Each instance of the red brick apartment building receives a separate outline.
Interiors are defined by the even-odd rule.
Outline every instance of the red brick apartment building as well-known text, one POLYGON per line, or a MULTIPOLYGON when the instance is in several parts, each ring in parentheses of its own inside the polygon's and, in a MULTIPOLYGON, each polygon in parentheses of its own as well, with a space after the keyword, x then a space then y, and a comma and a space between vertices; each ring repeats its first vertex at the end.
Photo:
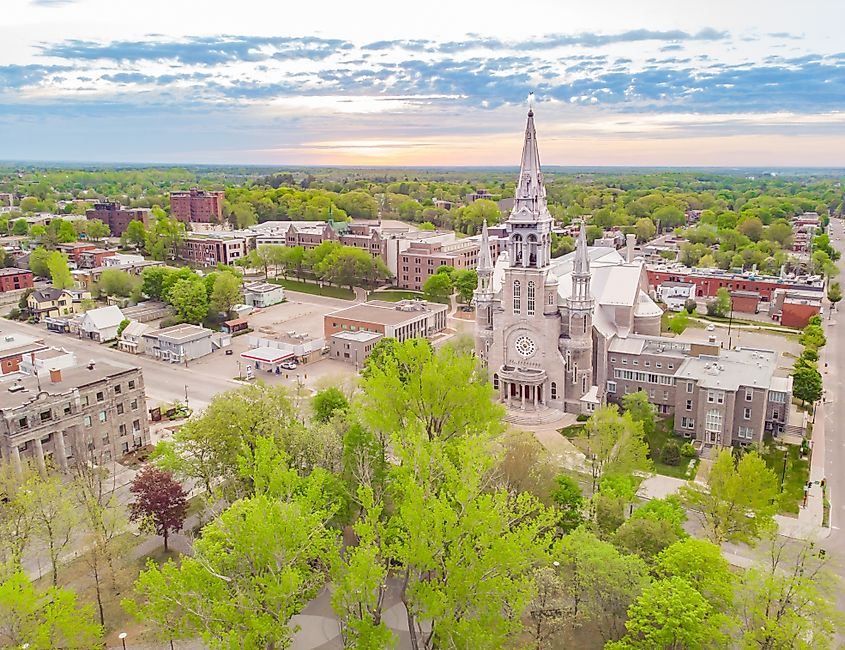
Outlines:
POLYGON ((222 203, 225 195, 224 191, 207 191, 193 188, 188 191, 176 191, 170 193, 170 200, 171 216, 177 220, 186 224, 191 222, 206 223, 221 223, 223 218, 222 203))
POLYGON ((187 236, 179 246, 178 257, 187 262, 204 266, 215 266, 219 263, 230 264, 245 256, 248 251, 248 244, 246 239, 237 237, 229 238, 217 237, 187 236))
MULTIPOLYGON (((398 254, 398 270, 396 280, 399 287, 410 290, 421 291, 426 281, 436 273, 438 267, 444 265, 459 269, 473 269, 477 267, 478 256, 480 249, 480 242, 475 239, 464 239, 447 243, 433 242, 414 242, 406 249, 398 254)), ((499 253, 499 243, 494 240, 491 244, 491 256, 494 261, 499 253)))
POLYGON ((68 259, 78 266, 81 261, 82 254, 87 251, 91 251, 98 248, 95 244, 84 242, 72 242, 68 243, 62 243, 58 244, 57 249, 68 255, 68 259))
POLYGON ((124 233, 129 223, 134 220, 141 221, 145 227, 149 225, 150 221, 150 210, 147 208, 129 208, 123 207, 119 202, 104 202, 94 204, 93 209, 85 211, 87 220, 99 219, 109 227, 111 236, 119 237, 124 233))
POLYGON ((5 292, 33 287, 33 273, 28 270, 10 267, 0 269, 0 292, 5 292))
POLYGON ((761 302, 770 302, 776 289, 795 289, 817 291, 822 296, 823 288, 821 279, 816 280, 796 278, 793 279, 745 274, 706 272, 694 268, 674 269, 656 269, 648 268, 647 272, 649 285, 654 288, 666 282, 687 282, 696 284, 696 297, 705 298, 715 297, 719 288, 725 287, 731 292, 742 291, 759 293, 761 302))

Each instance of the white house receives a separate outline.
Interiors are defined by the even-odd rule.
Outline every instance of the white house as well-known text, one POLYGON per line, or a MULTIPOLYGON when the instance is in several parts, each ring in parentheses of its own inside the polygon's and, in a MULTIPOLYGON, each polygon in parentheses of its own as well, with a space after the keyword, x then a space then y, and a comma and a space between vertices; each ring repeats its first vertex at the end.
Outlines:
POLYGON ((657 295, 659 300, 667 305, 668 310, 677 312, 682 310, 686 301, 690 299, 695 300, 696 285, 694 283, 674 281, 667 281, 657 287, 657 295))
POLYGON ((79 326, 79 335, 102 343, 116 338, 119 325, 125 318, 119 307, 115 306, 109 306, 87 311, 81 318, 79 326))
POLYGON ((123 351, 135 354, 143 353, 144 349, 144 335, 153 329, 151 325, 137 321, 131 321, 123 331, 118 342, 118 348, 123 351))
POLYGON ((255 282, 244 285, 244 303, 253 307, 266 307, 280 303, 284 300, 284 290, 282 286, 270 283, 262 282, 255 282))

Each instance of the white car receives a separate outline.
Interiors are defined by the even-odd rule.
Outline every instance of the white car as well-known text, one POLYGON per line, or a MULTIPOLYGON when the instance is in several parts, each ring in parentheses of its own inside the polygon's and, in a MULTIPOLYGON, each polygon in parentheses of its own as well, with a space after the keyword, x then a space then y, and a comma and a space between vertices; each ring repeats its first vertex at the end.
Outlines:
POLYGON ((281 364, 280 363, 281 368, 288 370, 294 370, 297 368, 297 364, 294 362, 285 362, 281 364))
POLYGON ((706 328, 707 331, 714 331, 715 329, 715 325, 711 324, 708 324, 706 328))

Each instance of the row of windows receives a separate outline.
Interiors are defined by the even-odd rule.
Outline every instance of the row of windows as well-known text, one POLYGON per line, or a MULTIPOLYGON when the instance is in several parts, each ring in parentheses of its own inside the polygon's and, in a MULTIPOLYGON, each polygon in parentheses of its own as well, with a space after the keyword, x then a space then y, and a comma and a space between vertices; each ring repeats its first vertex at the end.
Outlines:
MULTIPOLYGON (((622 357, 620 362, 624 365, 627 365, 628 361, 627 357, 622 357)), ((655 367, 659 369, 663 367, 663 362, 655 362, 655 367)), ((639 365, 638 359, 634 358, 630 361, 632 361, 632 365, 636 366, 639 365)), ((645 360, 643 365, 646 367, 650 367, 652 362, 645 360)), ((667 365, 668 369, 674 369, 674 363, 668 363, 667 365)), ((616 363, 616 357, 610 357, 611 363, 616 363)))
POLYGON ((674 376, 657 373, 649 373, 641 371, 636 371, 614 368, 614 379, 621 379, 637 381, 643 383, 650 383, 670 386, 675 384, 675 380, 674 376))

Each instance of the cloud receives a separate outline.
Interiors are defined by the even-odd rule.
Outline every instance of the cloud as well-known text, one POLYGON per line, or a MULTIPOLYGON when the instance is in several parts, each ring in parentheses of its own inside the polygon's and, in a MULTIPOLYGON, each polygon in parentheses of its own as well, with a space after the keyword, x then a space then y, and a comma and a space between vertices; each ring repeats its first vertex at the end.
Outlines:
POLYGON ((60 6, 70 4, 74 4, 80 0, 30 0, 30 4, 37 6, 48 7, 60 6))

